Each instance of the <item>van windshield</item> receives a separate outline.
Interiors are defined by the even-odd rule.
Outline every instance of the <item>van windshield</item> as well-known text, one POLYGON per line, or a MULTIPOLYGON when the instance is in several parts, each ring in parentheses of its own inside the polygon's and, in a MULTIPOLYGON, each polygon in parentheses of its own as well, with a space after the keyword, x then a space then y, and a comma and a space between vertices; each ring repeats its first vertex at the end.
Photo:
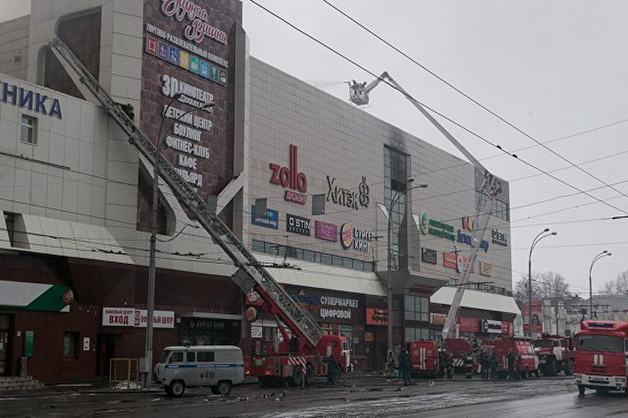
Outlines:
POLYGON ((159 361, 159 363, 165 364, 167 361, 169 354, 170 356, 171 351, 164 351, 159 361))
POLYGON ((580 351, 586 350, 590 351, 613 352, 623 352, 623 339, 619 337, 603 335, 579 335, 577 346, 580 351))

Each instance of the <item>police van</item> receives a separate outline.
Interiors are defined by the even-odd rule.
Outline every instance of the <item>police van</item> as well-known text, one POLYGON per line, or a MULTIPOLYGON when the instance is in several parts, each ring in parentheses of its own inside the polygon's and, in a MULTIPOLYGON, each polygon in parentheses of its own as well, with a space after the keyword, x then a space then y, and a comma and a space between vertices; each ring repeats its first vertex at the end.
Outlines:
POLYGON ((187 387, 210 387, 213 394, 229 395, 233 385, 238 385, 244 382, 244 368, 242 350, 236 346, 170 346, 165 348, 161 358, 154 368, 154 374, 156 382, 163 385, 167 394, 177 397, 182 395, 187 387))

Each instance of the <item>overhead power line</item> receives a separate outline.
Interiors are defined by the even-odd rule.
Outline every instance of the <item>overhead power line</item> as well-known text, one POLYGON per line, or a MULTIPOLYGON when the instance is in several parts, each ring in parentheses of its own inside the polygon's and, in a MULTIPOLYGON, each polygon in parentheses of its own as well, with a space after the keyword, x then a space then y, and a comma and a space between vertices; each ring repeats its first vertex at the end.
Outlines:
POLYGON ((470 101, 495 117, 516 131, 534 142, 538 146, 540 146, 562 160, 566 162, 573 167, 614 191, 624 197, 628 198, 626 194, 620 190, 609 184, 597 176, 589 172, 580 166, 552 149, 498 114, 462 91, 458 88, 422 64, 417 61, 401 50, 371 30, 348 14, 332 4, 327 0, 323 0, 323 2, 341 14, 379 40, 443 83, 470 101))
MULTIPOLYGON (((505 154, 515 158, 524 164, 542 173, 564 185, 575 190, 588 197, 623 214, 628 214, 627 211, 598 198, 583 190, 553 175, 529 162, 528 162, 505 150, 499 145, 492 142, 458 122, 443 114, 413 97, 408 93, 399 91, 406 97, 417 102, 427 109, 489 145, 498 149, 505 154)), ((362 65, 323 42, 267 8, 263 6, 255 0, 249 0, 254 4, 266 12, 316 43, 370 75, 376 78, 380 77, 362 65)), ((386 80, 380 80, 398 91, 397 88, 386 80)))

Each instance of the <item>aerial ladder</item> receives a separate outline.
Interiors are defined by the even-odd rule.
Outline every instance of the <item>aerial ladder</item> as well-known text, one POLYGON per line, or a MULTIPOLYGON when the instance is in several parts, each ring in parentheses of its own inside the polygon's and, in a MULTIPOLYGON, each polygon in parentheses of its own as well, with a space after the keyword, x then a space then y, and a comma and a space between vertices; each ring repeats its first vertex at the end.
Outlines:
POLYGON ((196 192, 178 173, 173 165, 164 158, 160 158, 160 151, 136 126, 120 104, 114 101, 82 63, 60 39, 54 39, 49 42, 49 46, 67 70, 71 69, 82 83, 128 136, 130 144, 152 165, 158 164, 158 171, 163 181, 167 184, 182 206, 191 212, 199 223, 230 258, 238 269, 231 278, 245 294, 251 291, 257 292, 264 302, 262 309, 275 315, 283 336, 288 336, 282 324, 287 326, 298 343, 298 349, 294 352, 306 352, 314 350, 322 337, 322 332, 318 324, 307 311, 295 302, 292 298, 211 209, 209 204, 200 197, 196 192))
POLYGON ((349 85, 350 91, 350 102, 361 106, 369 104, 369 94, 379 83, 384 82, 392 86, 401 93, 473 164, 475 171, 481 173, 483 181, 478 190, 483 195, 476 206, 476 228, 473 232, 471 243, 472 250, 470 255, 466 261, 463 270, 460 274, 460 280, 445 321, 442 333, 442 339, 453 338, 455 331, 455 325, 458 319, 459 311, 466 284, 468 280, 491 216, 495 198, 501 193, 501 183, 454 137, 426 110, 423 105, 406 92, 388 73, 384 73, 369 84, 352 81, 349 85))

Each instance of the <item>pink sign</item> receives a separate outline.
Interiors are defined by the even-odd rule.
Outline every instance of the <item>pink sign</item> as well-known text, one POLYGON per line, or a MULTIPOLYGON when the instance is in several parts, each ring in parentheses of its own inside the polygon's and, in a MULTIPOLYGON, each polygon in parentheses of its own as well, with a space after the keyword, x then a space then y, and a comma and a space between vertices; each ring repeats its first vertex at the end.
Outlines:
POLYGON ((315 221, 315 236, 316 238, 333 242, 338 242, 338 229, 337 225, 320 221, 315 221))

